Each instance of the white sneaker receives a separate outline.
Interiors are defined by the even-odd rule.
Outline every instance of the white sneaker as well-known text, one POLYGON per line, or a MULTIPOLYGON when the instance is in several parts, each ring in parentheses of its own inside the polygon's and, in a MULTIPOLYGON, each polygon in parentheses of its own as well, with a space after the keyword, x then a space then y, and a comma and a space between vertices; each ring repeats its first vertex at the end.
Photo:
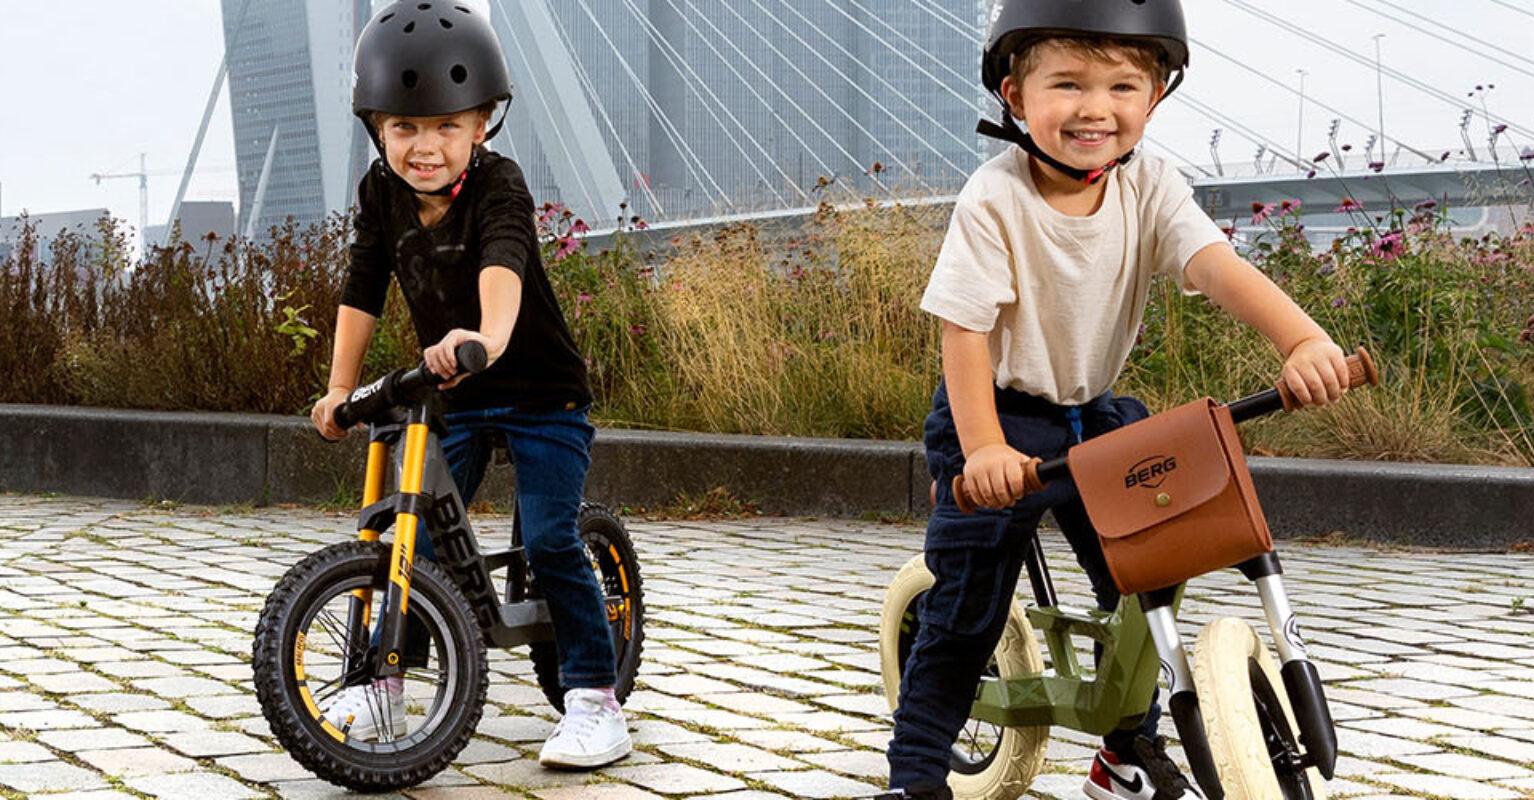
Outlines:
POLYGON ((621 708, 604 691, 589 689, 570 689, 565 694, 565 714, 541 749, 539 760, 544 767, 579 768, 596 768, 616 761, 631 753, 632 744, 621 708))
POLYGON ((402 677, 391 677, 377 680, 371 684, 350 687, 341 691, 325 710, 323 717, 352 739, 362 741, 380 739, 386 732, 388 741, 401 737, 406 733, 406 713, 402 677))

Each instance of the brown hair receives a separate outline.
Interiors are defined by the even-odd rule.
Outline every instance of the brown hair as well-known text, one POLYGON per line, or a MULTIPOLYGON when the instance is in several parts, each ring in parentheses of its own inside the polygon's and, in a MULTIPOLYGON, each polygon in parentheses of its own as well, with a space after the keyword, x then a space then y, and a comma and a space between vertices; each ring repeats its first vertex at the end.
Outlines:
POLYGON ((1049 36, 1034 39, 1024 44, 1014 55, 1010 74, 1015 82, 1021 83, 1030 72, 1038 67, 1041 45, 1053 45, 1073 54, 1104 63, 1126 61, 1158 83, 1164 84, 1168 81, 1171 71, 1166 53, 1161 47, 1139 40, 1094 36, 1049 36))

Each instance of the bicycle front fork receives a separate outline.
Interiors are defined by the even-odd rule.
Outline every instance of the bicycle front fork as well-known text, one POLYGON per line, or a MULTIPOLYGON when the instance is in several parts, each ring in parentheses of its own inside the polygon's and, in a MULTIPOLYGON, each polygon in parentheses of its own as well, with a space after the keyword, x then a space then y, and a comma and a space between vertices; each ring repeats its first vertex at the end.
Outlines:
MULTIPOLYGON (((1281 565, 1275 553, 1269 552, 1241 564, 1237 568, 1256 585, 1282 666, 1280 671, 1299 729, 1298 733, 1308 766, 1314 766, 1325 779, 1332 779, 1338 754, 1335 729, 1316 667, 1311 663, 1283 582, 1281 565)), ((1210 800, 1220 800, 1223 795, 1203 724, 1190 664, 1173 616, 1173 603, 1178 586, 1139 595, 1162 668, 1162 675, 1170 696, 1167 704, 1196 779, 1210 800)))

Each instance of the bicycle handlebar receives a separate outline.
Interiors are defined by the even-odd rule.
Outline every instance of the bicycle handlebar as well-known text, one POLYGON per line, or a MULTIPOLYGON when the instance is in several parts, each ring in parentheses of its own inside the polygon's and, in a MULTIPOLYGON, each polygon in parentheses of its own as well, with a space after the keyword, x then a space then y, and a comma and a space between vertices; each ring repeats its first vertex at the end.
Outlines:
MULTIPOLYGON (((1275 387, 1225 404, 1231 413, 1233 420, 1238 423, 1281 410, 1292 411, 1302 406, 1286 384, 1281 382, 1275 387)), ((1024 490, 1020 498, 1041 490, 1045 483, 1068 475, 1068 454, 1047 461, 1029 456, 1024 462, 1024 490)), ((1371 356, 1365 348, 1359 347, 1346 361, 1349 374, 1348 389, 1365 385, 1376 386, 1379 382, 1379 373, 1371 356)), ((961 473, 955 476, 952 484, 956 504, 963 513, 973 513, 978 506, 969 495, 961 473)))
MULTIPOLYGON (((424 362, 412 369, 400 369, 353 391, 346 402, 335 409, 334 416, 336 425, 345 431, 360 422, 373 418, 394 407, 418 401, 424 391, 433 389, 447 380, 428 370, 424 362)), ((476 341, 466 341, 456 348, 455 355, 460 375, 480 373, 488 366, 488 356, 482 344, 476 341)))

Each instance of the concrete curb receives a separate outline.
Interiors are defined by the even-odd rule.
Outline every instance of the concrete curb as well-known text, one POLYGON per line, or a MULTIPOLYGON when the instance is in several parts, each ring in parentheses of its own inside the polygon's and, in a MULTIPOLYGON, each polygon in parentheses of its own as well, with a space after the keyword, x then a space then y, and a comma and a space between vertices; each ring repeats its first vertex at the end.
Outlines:
MULTIPOLYGON (((10 434, 0 466, 0 490, 156 499, 208 504, 241 503, 324 502, 355 495, 360 486, 364 449, 359 436, 337 446, 320 441, 304 418, 266 415, 165 412, 0 404, 0 422, 10 434)), ((595 443, 587 495, 608 504, 655 506, 721 486, 771 515, 926 515, 928 479, 921 445, 903 442, 653 432, 601 429, 595 443)), ((1362 539, 1412 545, 1499 549, 1534 540, 1534 469, 1252 457, 1250 461, 1260 498, 1275 536, 1341 533, 1362 539)), ((505 467, 493 467, 481 495, 493 501, 509 501, 513 483, 505 467)))

